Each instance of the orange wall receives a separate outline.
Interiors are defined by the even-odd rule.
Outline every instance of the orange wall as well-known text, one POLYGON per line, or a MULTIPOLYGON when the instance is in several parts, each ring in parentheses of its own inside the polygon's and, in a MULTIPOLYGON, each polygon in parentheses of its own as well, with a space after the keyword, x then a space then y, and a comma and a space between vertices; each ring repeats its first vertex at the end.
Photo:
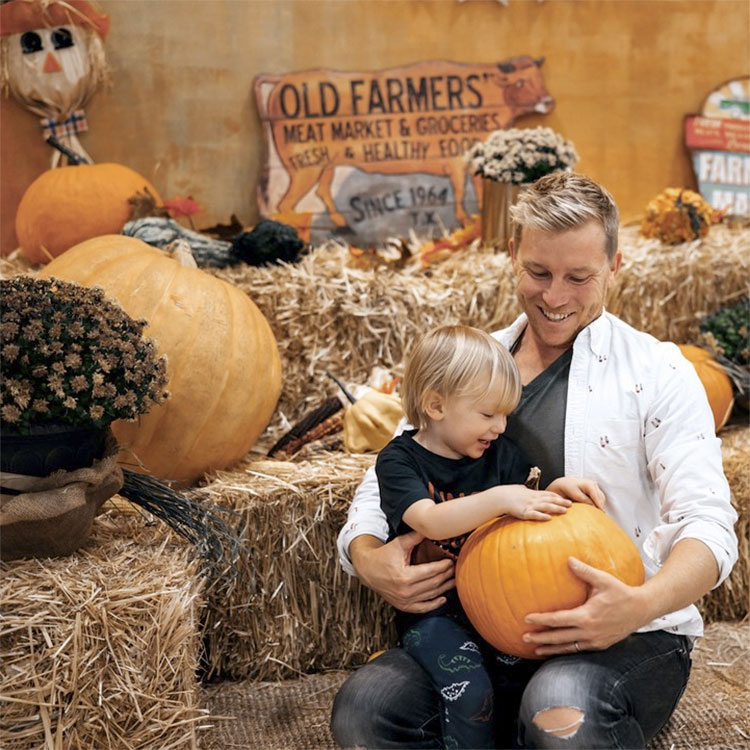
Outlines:
MULTIPOLYGON (((99 3, 111 18, 111 31, 105 47, 112 72, 112 86, 97 92, 86 108, 90 129, 80 140, 95 160, 123 162, 149 178, 165 198, 190 194, 207 209, 196 218, 198 227, 228 220, 232 212, 248 225, 256 220, 255 190, 262 162, 262 137, 251 86, 255 75, 320 67, 347 70, 374 70, 429 59, 446 59, 461 62, 494 62, 518 54, 545 55, 545 83, 558 105, 550 115, 521 118, 516 126, 548 125, 573 141, 582 158, 578 168, 608 185, 622 208, 623 220, 639 214, 649 199, 668 185, 696 186, 689 158, 682 144, 682 116, 699 110, 706 95, 724 81, 750 73, 750 4, 745 0, 509 0, 507 7, 494 0, 209 0, 110 0, 99 3)), ((36 118, 12 100, 3 100, 0 124, 0 247, 5 253, 16 246, 13 226, 14 210, 26 186, 47 167, 51 150, 42 141, 36 118)))

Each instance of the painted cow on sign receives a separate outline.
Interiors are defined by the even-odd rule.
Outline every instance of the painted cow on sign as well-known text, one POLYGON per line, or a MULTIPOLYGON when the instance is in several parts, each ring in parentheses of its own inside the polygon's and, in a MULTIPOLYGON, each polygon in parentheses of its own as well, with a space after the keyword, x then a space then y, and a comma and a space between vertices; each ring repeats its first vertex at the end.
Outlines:
POLYGON ((270 131, 272 144, 289 182, 277 205, 265 206, 269 212, 295 212, 299 203, 313 188, 327 209, 333 224, 343 228, 348 223, 335 204, 330 188, 337 167, 354 167, 367 173, 394 174, 419 173, 450 178, 458 223, 465 223, 468 217, 463 205, 466 177, 465 151, 494 130, 509 127, 520 115, 551 112, 555 102, 546 90, 541 71, 542 60, 522 55, 497 64, 469 65, 437 61, 373 73, 347 73, 332 71, 310 71, 282 76, 260 76, 254 85, 261 115, 270 131))

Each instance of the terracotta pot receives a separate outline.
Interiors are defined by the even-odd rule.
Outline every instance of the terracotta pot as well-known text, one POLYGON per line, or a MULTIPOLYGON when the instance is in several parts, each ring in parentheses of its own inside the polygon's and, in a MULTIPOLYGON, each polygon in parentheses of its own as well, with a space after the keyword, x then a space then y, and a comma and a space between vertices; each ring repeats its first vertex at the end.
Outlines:
POLYGON ((512 235, 512 223, 510 218, 509 209, 516 201, 523 186, 483 179, 483 188, 481 218, 481 236, 483 244, 494 245, 499 252, 508 251, 508 241, 512 235))

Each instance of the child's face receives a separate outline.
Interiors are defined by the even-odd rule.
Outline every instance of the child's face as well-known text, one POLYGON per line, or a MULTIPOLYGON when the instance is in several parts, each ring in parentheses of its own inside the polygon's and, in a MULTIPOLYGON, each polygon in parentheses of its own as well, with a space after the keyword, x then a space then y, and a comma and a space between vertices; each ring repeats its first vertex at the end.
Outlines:
POLYGON ((494 440, 505 431, 507 420, 506 412, 498 407, 501 402, 501 391, 494 389, 484 396, 451 396, 443 398, 438 418, 432 420, 427 429, 434 441, 433 445, 430 449, 439 454, 451 458, 469 457, 480 458, 494 440))

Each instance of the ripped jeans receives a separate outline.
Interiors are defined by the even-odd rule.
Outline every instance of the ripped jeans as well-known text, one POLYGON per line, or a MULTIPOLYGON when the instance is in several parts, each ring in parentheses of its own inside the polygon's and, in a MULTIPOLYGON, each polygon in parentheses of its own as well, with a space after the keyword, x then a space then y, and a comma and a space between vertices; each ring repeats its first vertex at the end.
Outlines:
MULTIPOLYGON (((634 634, 604 651, 565 655, 538 662, 498 663, 494 672, 497 748, 644 748, 667 722, 685 688, 691 668, 687 638, 664 631, 634 634), (574 709, 574 721, 548 724, 539 718, 551 708, 574 709)), ((334 701, 331 727, 334 739, 342 747, 385 748, 444 748, 441 735, 438 698, 425 672, 402 649, 392 649, 353 673, 340 689, 334 701)))

